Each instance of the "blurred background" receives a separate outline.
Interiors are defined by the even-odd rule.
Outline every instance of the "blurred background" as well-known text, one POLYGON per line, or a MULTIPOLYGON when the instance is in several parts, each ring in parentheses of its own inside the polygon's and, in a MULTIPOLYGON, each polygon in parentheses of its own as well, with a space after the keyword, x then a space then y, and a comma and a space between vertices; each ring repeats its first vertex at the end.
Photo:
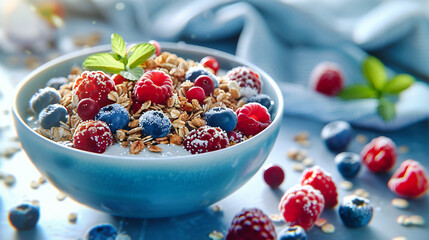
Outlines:
MULTIPOLYGON (((152 39, 162 42, 183 42, 218 49, 248 60, 266 71, 277 81, 284 95, 286 115, 299 117, 292 121, 294 128, 284 127, 280 135, 289 147, 294 144, 291 139, 297 129, 307 129, 319 133, 323 123, 335 120, 345 120, 359 127, 364 127, 367 135, 373 137, 392 131, 392 136, 402 144, 408 144, 412 136, 422 140, 415 143, 413 157, 425 159, 429 134, 427 130, 427 119, 429 115, 429 0, 164 0, 0 0, 0 150, 3 159, 9 159, 21 149, 10 121, 10 109, 16 85, 30 72, 47 61, 76 50, 103 44, 109 44, 111 33, 119 33, 127 43, 146 42, 152 39), (310 75, 317 64, 324 62, 333 62, 340 66, 345 78, 345 85, 366 83, 361 67, 362 61, 370 55, 377 56, 386 66, 389 77, 402 73, 411 74, 417 81, 413 86, 402 93, 397 102, 397 116, 393 121, 385 122, 376 114, 377 101, 369 99, 343 102, 337 98, 319 94, 309 87, 310 75), (309 119, 301 122, 301 117, 309 119)), ((59 233, 48 239, 78 239, 88 227, 100 222, 114 222, 110 216, 77 205, 67 199, 61 203, 55 199, 56 190, 51 186, 29 193, 28 183, 40 176, 22 152, 12 161, 3 161, 0 171, 13 173, 20 182, 13 188, 0 193, 0 212, 5 213, 15 202, 32 197, 45 200, 45 204, 55 209, 50 220, 43 220, 35 232, 23 233, 15 233, 6 221, 6 214, 0 215, 0 236, 12 236, 16 239, 46 239, 51 232, 59 233), (75 227, 67 223, 64 216, 69 213, 69 209, 79 209, 79 216, 84 216, 75 227)), ((208 211, 180 218, 157 220, 149 224, 145 221, 119 221, 119 228, 155 228, 154 233, 163 233, 165 228, 178 229, 187 233, 199 228, 208 232, 214 229, 225 229, 236 209, 241 208, 240 203, 261 179, 256 179, 245 191, 234 195, 225 206, 231 203, 237 204, 226 211, 220 223, 219 216, 208 211)), ((278 145, 275 161, 282 161, 284 146, 278 145)), ((272 197, 273 193, 261 187, 263 199, 272 197)), ((421 228, 421 234, 426 234, 427 229, 421 228)), ((317 156, 324 149, 321 144, 317 156)), ((360 149, 361 145, 355 144, 354 149, 360 149)))

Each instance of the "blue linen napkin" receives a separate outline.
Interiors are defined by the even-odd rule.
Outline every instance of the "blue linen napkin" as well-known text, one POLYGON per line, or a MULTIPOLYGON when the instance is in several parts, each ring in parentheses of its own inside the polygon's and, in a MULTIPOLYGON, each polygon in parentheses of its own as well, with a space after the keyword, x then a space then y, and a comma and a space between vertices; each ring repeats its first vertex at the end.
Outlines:
POLYGON ((346 85, 365 82, 361 69, 361 62, 370 54, 379 58, 388 66, 390 75, 403 72, 409 72, 420 78, 429 78, 429 1, 420 0, 389 1, 377 0, 244 0, 240 1, 220 0, 204 0, 200 1, 186 0, 147 0, 139 1, 124 1, 126 5, 122 14, 111 14, 107 9, 113 9, 104 1, 99 6, 112 23, 135 23, 145 37, 165 41, 221 42, 239 36, 236 45, 236 55, 254 63, 269 73, 279 84, 284 96, 286 114, 302 116, 323 121, 345 120, 355 125, 380 130, 392 130, 401 128, 429 117, 429 88, 426 82, 420 81, 401 94, 397 104, 397 117, 392 121, 386 123, 376 113, 377 101, 373 99, 345 101, 321 95, 309 88, 309 79, 312 69, 320 62, 328 61, 337 63, 343 71, 346 79, 346 85))

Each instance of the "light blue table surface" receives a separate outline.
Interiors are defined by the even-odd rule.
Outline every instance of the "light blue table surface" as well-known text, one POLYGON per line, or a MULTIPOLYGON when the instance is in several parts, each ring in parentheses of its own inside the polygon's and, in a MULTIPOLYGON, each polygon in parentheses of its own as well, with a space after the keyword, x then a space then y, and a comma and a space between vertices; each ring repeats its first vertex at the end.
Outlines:
MULTIPOLYGON (((308 239, 391 239, 398 236, 404 236, 408 239, 426 239, 429 233, 427 224, 423 227, 407 227, 397 224, 396 220, 399 215, 420 215, 429 222, 429 196, 427 195, 420 199, 410 201, 410 207, 405 210, 394 208, 390 202, 396 196, 388 190, 386 185, 391 173, 383 175, 375 175, 363 167, 354 181, 354 190, 347 191, 340 188, 339 183, 343 180, 336 169, 333 159, 334 155, 327 150, 319 137, 323 124, 318 122, 286 116, 276 143, 266 162, 272 162, 282 166, 286 173, 286 181, 276 190, 272 190, 263 182, 261 170, 243 187, 225 199, 215 204, 220 207, 221 211, 213 211, 211 207, 199 212, 177 217, 161 219, 136 219, 116 218, 81 205, 68 198, 58 202, 57 197, 58 191, 48 183, 43 184, 36 190, 30 187, 31 181, 39 179, 40 175, 22 150, 9 159, 4 157, 0 158, 0 172, 15 175, 17 184, 9 188, 0 183, 0 240, 26 239, 24 240, 79 239, 93 226, 102 223, 111 223, 121 232, 128 235, 132 240, 155 239, 210 239, 208 235, 214 230, 225 233, 234 215, 243 208, 258 207, 268 214, 278 213, 277 206, 282 194, 290 187, 297 183, 301 173, 291 169, 294 162, 286 158, 287 151, 292 148, 305 149, 314 162, 331 173, 337 184, 340 198, 350 194, 357 188, 362 188, 369 192, 371 201, 374 207, 374 217, 369 226, 361 229, 348 229, 342 223, 338 214, 338 207, 323 212, 322 216, 335 226, 336 230, 333 234, 325 234, 317 226, 308 231, 308 239), (22 232, 15 231, 7 221, 7 211, 24 200, 36 200, 40 201, 41 216, 37 227, 33 230, 22 232), (304 130, 310 134, 310 146, 305 148, 294 142, 293 137, 304 130), (73 224, 68 222, 67 217, 72 212, 77 213, 77 222, 73 224)), ((390 137, 400 146, 407 146, 409 151, 398 155, 397 168, 403 160, 410 158, 418 160, 428 169, 429 122, 423 121, 400 131, 385 133, 355 129, 354 134, 363 134, 369 139, 382 135, 390 137)), ((1 151, 9 147, 14 147, 18 144, 12 141, 14 134, 9 115, 2 111, 0 138, 1 151)), ((354 138, 349 148, 350 151, 359 152, 364 145, 354 138)), ((280 231, 285 226, 277 223, 276 230, 280 231)))

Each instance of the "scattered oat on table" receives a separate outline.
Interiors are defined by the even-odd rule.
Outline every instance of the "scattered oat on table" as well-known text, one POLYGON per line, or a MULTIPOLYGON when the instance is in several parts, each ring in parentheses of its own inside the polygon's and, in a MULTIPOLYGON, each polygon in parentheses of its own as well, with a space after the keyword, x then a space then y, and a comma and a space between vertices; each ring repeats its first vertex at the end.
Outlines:
POLYGON ((404 226, 423 226, 425 225, 425 221, 423 217, 418 215, 406 216, 408 215, 399 215, 397 219, 397 223, 404 226))
POLYGON ((46 179, 43 177, 39 177, 37 181, 38 181, 39 184, 43 184, 46 183, 46 179))
POLYGON ((324 224, 321 228, 321 230, 325 233, 331 234, 335 232, 335 226, 329 223, 324 224))
MULTIPOLYGON (((396 222, 401 225, 405 225, 405 224, 407 217, 406 215, 400 215, 399 217, 398 215, 396 222)), ((406 222, 409 223, 409 221, 406 222)))
POLYGON ((408 218, 408 219, 411 223, 411 225, 416 226, 424 226, 425 222, 424 218, 421 216, 417 215, 413 215, 409 217, 408 218))
POLYGON ((30 200, 32 201, 28 201, 33 205, 36 206, 40 206, 40 204, 38 200, 30 200))
POLYGON ((314 165, 314 162, 312 158, 308 157, 304 159, 303 159, 302 163, 307 167, 310 167, 314 165))
POLYGON ((294 136, 294 141, 299 142, 299 141, 308 140, 309 136, 309 133, 307 131, 303 131, 294 136))
POLYGON ((219 205, 215 205, 211 207, 211 210, 214 212, 221 212, 222 210, 220 206, 219 205))
POLYGON ((369 140, 368 139, 365 135, 361 134, 357 134, 356 137, 356 141, 360 143, 365 143, 369 140))
POLYGON ((292 165, 293 170, 298 172, 302 172, 305 168, 304 164, 300 163, 296 163, 292 165))
POLYGON ((73 224, 77 222, 77 214, 75 213, 70 213, 67 218, 69 223, 72 223, 73 224))
POLYGON ((407 200, 399 198, 394 198, 393 200, 392 198, 391 204, 395 207, 400 209, 404 209, 408 208, 409 204, 409 202, 407 200))
POLYGON ((302 146, 306 147, 310 146, 309 135, 309 133, 305 131, 303 131, 294 136, 294 141, 301 145, 302 146))
POLYGON ((56 199, 59 201, 62 201, 68 196, 64 194, 65 193, 60 192, 56 195, 56 199))
POLYGON ((224 238, 224 234, 215 230, 213 231, 209 234, 209 237, 214 240, 220 240, 224 238))
POLYGON ((407 146, 403 145, 402 145, 398 147, 398 152, 402 154, 408 153, 409 149, 407 146))
POLYGON ((124 233, 119 233, 115 239, 116 240, 131 240, 131 238, 128 234, 124 233))
POLYGON ((315 223, 315 224, 317 227, 321 227, 327 223, 327 219, 325 218, 319 218, 315 223))
POLYGON ((345 180, 344 180, 340 182, 340 187, 345 190, 349 190, 353 189, 354 186, 352 182, 345 180))
POLYGON ((10 147, 6 148, 2 154, 2 156, 8 159, 12 158, 14 154, 21 150, 21 148, 17 147, 10 147))
POLYGON ((300 150, 292 148, 287 153, 287 157, 290 159, 297 161, 301 161, 306 158, 307 154, 306 151, 302 150, 300 150))
POLYGON ((5 186, 9 187, 13 186, 16 182, 16 178, 12 175, 8 174, 9 175, 5 175, 3 179, 3 181, 5 185, 5 186))
POLYGON ((285 223, 285 221, 282 215, 280 214, 270 214, 269 217, 272 221, 273 223, 277 224, 281 224, 285 223))
POLYGON ((359 197, 367 198, 371 197, 370 196, 369 192, 368 192, 365 190, 361 188, 359 188, 355 190, 354 194, 359 197))
POLYGON ((40 185, 38 181, 32 180, 30 184, 30 187, 35 190, 39 188, 40 185))

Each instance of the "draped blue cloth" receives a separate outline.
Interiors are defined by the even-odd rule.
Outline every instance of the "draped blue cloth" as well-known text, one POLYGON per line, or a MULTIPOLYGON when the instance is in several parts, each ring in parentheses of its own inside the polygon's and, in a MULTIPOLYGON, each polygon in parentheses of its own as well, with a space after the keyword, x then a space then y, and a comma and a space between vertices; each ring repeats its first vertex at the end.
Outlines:
MULTIPOLYGON (((278 83, 283 93, 285 104, 285 114, 302 116, 323 121, 344 120, 358 126, 381 130, 394 130, 427 118, 429 114, 429 88, 424 79, 429 79, 429 2, 414 0, 393 1, 371 0, 253 0, 230 1, 226 0, 205 0, 201 1, 185 0, 149 0, 139 1, 125 1, 126 6, 122 14, 112 14, 106 10, 102 11, 112 23, 119 25, 133 23, 145 37, 165 41, 217 42, 221 44, 229 39, 236 39, 236 55, 252 62, 268 72, 278 83), (334 62, 340 66, 345 76, 346 85, 365 82, 360 63, 369 55, 374 55, 383 61, 388 67, 389 76, 405 72, 410 73, 420 80, 401 94, 396 105, 397 116, 393 121, 385 122, 376 114, 377 100, 372 99, 345 101, 319 94, 309 87, 310 73, 317 64, 326 61, 334 62)), ((111 9, 104 3, 105 9, 111 9)))

